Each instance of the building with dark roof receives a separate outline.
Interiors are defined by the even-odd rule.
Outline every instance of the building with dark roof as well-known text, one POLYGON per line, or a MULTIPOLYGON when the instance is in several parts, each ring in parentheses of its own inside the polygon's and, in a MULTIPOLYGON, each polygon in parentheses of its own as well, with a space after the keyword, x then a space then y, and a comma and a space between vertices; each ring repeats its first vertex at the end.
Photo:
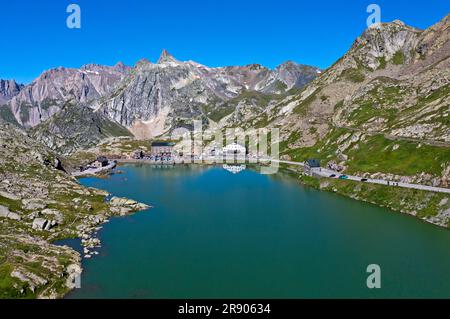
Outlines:
POLYGON ((306 165, 311 168, 318 168, 322 167, 320 165, 320 161, 317 159, 309 159, 305 162, 305 166, 306 165))
POLYGON ((91 164, 91 166, 93 166, 97 168, 100 168, 105 167, 109 165, 109 160, 104 156, 101 156, 97 157, 96 161, 91 164))
POLYGON ((305 161, 305 167, 304 165, 306 175, 311 176, 313 175, 314 170, 320 170, 321 166, 320 165, 320 161, 317 159, 307 159, 309 160, 305 161))

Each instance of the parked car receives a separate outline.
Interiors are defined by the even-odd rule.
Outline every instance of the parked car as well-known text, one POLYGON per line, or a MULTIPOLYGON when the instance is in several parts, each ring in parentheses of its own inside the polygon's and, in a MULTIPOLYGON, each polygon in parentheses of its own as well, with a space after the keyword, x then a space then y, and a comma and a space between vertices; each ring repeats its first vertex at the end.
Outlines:
POLYGON ((369 180, 366 178, 362 178, 361 180, 362 182, 366 182, 369 180))
POLYGON ((349 177, 347 175, 342 175, 338 177, 340 178, 338 179, 347 180, 349 177))
POLYGON ((332 178, 336 178, 336 174, 332 174, 328 177, 332 178))

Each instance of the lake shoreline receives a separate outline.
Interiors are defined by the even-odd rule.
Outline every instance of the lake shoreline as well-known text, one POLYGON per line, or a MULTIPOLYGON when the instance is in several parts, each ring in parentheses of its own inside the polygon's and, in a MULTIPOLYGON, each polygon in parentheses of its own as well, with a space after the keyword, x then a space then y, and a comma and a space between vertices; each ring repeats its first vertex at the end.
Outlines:
MULTIPOLYGON (((301 185, 308 186, 320 191, 324 191, 334 193, 344 197, 367 203, 383 208, 388 208, 394 212, 413 217, 427 223, 441 228, 450 229, 450 218, 444 219, 444 221, 427 216, 418 216, 415 206, 411 208, 392 205, 382 200, 377 201, 370 198, 370 196, 358 196, 358 192, 352 193, 343 190, 343 188, 338 186, 341 184, 352 184, 352 181, 334 180, 333 188, 326 185, 327 181, 326 179, 313 178, 305 175, 303 171, 296 167, 288 165, 280 165, 280 171, 289 172, 301 185), (319 182, 321 181, 326 181, 323 183, 319 182)), ((398 191, 412 197, 417 193, 426 194, 431 192, 425 191, 402 189, 396 189, 383 185, 370 185, 373 189, 382 190, 387 188, 391 191, 394 192, 398 191)), ((160 166, 165 164, 156 164, 150 161, 136 160, 122 160, 118 162, 118 168, 122 165, 145 165, 160 166)), ((222 164, 210 163, 184 163, 182 164, 166 164, 169 166, 188 166, 193 165, 209 167, 219 166, 222 164)), ((440 202, 449 197, 447 194, 434 194, 435 197, 440 199, 440 202)), ((262 166, 260 164, 247 163, 246 166, 251 168, 262 166)), ((445 210, 443 207, 440 213, 446 215, 446 214, 450 215, 450 209, 445 210)), ((358 185, 354 184, 356 190, 358 185)), ((237 162, 233 165, 239 165, 237 162)))
MULTIPOLYGON (((84 264, 87 259, 95 258, 99 253, 102 247, 101 242, 97 241, 97 236, 102 229, 104 224, 109 223, 110 219, 123 216, 110 216, 110 218, 103 221, 94 221, 94 225, 95 229, 84 238, 81 236, 74 239, 73 238, 60 240, 52 244, 62 246, 57 243, 60 242, 66 242, 72 240, 79 240, 80 247, 64 244, 82 256, 85 255, 84 258, 81 258, 79 266, 81 270, 81 277, 84 270, 84 264), (95 250, 93 251, 86 251, 86 247, 88 247, 95 250), (95 242, 92 241, 94 238, 95 242)), ((123 166, 134 166, 138 167, 142 165, 149 165, 153 167, 166 167, 175 166, 172 164, 165 165, 152 163, 148 161, 119 161, 115 167, 106 171, 102 171, 95 174, 91 174, 84 176, 78 176, 77 179, 90 177, 95 178, 104 178, 106 173, 107 178, 116 173, 116 170, 123 166)), ((281 166, 279 172, 287 175, 297 181, 298 185, 309 187, 318 191, 325 191, 321 187, 309 179, 305 180, 301 178, 303 174, 296 169, 290 166, 281 166)), ((423 222, 431 224, 437 228, 442 228, 442 226, 431 223, 407 212, 396 210, 362 198, 358 198, 356 201, 367 203, 382 208, 387 208, 396 213, 401 213, 409 217, 414 217, 415 220, 419 219, 423 222)), ((201 164, 196 163, 188 164, 177 164, 176 166, 187 167, 193 166, 216 167, 220 167, 220 165, 212 163, 210 164, 201 163, 201 164)), ((328 193, 333 193, 346 198, 355 199, 350 196, 343 194, 335 190, 324 189, 328 193)), ((257 171, 258 164, 247 164, 247 168, 252 168, 257 171)), ((69 294, 73 293, 74 288, 72 288, 61 298, 66 298, 69 294)), ((125 216, 130 216, 140 211, 136 211, 125 216)))
MULTIPOLYGON (((82 276, 83 270, 83 261, 93 258, 99 254, 98 250, 102 248, 102 243, 98 237, 99 234, 105 224, 109 223, 111 219, 124 217, 128 216, 151 209, 153 207, 130 199, 113 196, 108 200, 109 195, 105 196, 105 200, 110 204, 111 209, 115 211, 100 217, 86 218, 78 227, 79 231, 78 236, 58 239, 50 242, 51 245, 62 247, 67 247, 80 256, 78 262, 73 264, 67 278, 67 292, 57 297, 59 299, 64 298, 75 289, 75 281, 77 277, 82 276)), ((100 171, 101 175, 91 174, 84 176, 78 178, 84 178, 89 177, 99 178, 104 175, 104 171, 100 171)), ((113 169, 107 169, 108 175, 113 173, 113 169)))
MULTIPOLYGON (((182 210, 177 209, 173 210, 173 206, 177 207, 177 204, 170 200, 172 208, 168 211, 166 210, 170 207, 165 204, 166 200, 162 197, 157 195, 167 186, 156 186, 160 183, 164 183, 178 185, 182 185, 187 182, 179 182, 187 178, 191 181, 191 176, 200 176, 198 177, 193 177, 192 181, 198 181, 198 185, 202 185, 206 187, 201 176, 211 176, 211 177, 219 175, 224 177, 228 181, 232 182, 233 185, 242 179, 246 181, 246 176, 253 176, 259 180, 273 181, 274 185, 278 185, 274 190, 278 193, 282 190, 278 189, 283 185, 302 186, 293 188, 292 191, 302 193, 307 196, 307 202, 295 196, 286 195, 286 198, 295 205, 300 205, 301 211, 303 211, 304 204, 314 201, 308 197, 329 198, 332 201, 341 202, 345 210, 350 209, 351 206, 360 207, 358 203, 364 201, 349 201, 339 194, 335 194, 340 196, 320 195, 329 193, 334 194, 331 192, 320 192, 314 188, 299 182, 296 172, 288 169, 284 169, 280 171, 281 174, 277 177, 266 177, 255 172, 247 171, 246 173, 234 175, 235 177, 229 173, 217 168, 203 169, 200 167, 193 167, 189 168, 185 167, 181 167, 175 171, 171 169, 158 168, 153 166, 142 165, 125 165, 124 168, 125 174, 111 176, 111 181, 105 180, 101 180, 94 178, 85 179, 83 185, 90 187, 95 187, 103 189, 108 189, 112 194, 116 194, 128 197, 133 197, 129 191, 116 193, 113 189, 123 190, 123 181, 129 185, 140 184, 142 183, 137 181, 148 180, 155 184, 151 192, 152 196, 148 199, 154 202, 156 209, 151 218, 144 215, 130 215, 131 218, 128 223, 123 221, 114 219, 112 224, 108 225, 108 232, 102 232, 102 240, 108 243, 108 253, 97 261, 94 257, 94 262, 89 262, 87 266, 83 261, 83 267, 89 267, 89 273, 83 272, 83 285, 88 285, 81 292, 78 290, 72 291, 69 298, 78 298, 82 296, 99 296, 102 298, 114 298, 128 296, 126 292, 116 291, 117 297, 112 290, 104 290, 110 285, 104 286, 102 285, 107 283, 101 278, 105 278, 101 271, 98 275, 96 269, 105 263, 106 268, 110 268, 111 262, 112 255, 117 256, 113 258, 129 260, 130 264, 130 267, 134 267, 133 256, 136 256, 140 261, 148 253, 153 256, 155 248, 158 252, 159 250, 158 245, 152 249, 153 244, 146 249, 147 245, 143 245, 144 242, 150 243, 158 241, 161 245, 165 246, 164 242, 169 239, 164 236, 158 235, 158 233, 163 232, 166 227, 178 227, 171 222, 165 221, 169 223, 163 227, 158 226, 161 221, 161 212, 165 212, 164 214, 165 218, 171 218, 174 214, 182 216, 187 214, 186 218, 189 220, 188 224, 182 223, 183 228, 192 223, 196 223, 200 221, 200 219, 196 219, 196 213, 192 216, 193 220, 188 216, 198 210, 193 207, 189 208, 189 201, 184 205, 182 210), (118 231, 121 233, 127 233, 132 235, 132 241, 136 241, 141 242, 131 249, 125 247, 129 247, 128 240, 125 242, 118 241, 114 238, 117 238, 118 231), (95 292, 97 288, 93 289, 98 286, 96 284, 92 288, 93 280, 96 281, 102 282, 101 291, 95 292), (141 228, 144 232, 141 236, 139 230, 136 234, 132 234, 141 228), (154 224, 151 229, 146 229, 149 227, 148 223, 154 224), (108 187, 99 187, 102 185, 108 185, 108 187), (150 239, 144 237, 150 235, 150 239), (117 246, 120 242, 120 248, 117 246), (100 292, 100 296, 96 294, 100 292), (180 176, 177 174, 183 174, 180 176)), ((405 219, 399 214, 391 215, 390 210, 381 210, 384 211, 381 215, 386 216, 385 218, 396 220, 403 224, 411 225, 409 227, 397 228, 401 232, 414 232, 414 229, 424 229, 428 232, 436 232, 441 233, 441 228, 435 227, 431 228, 420 226, 424 223, 416 223, 417 219, 405 219)), ((326 214, 328 217, 324 219, 322 218, 311 220, 312 224, 306 223, 301 223, 304 225, 309 225, 314 228, 314 224, 318 222, 328 224, 337 222, 347 224, 346 220, 348 213, 341 215, 343 212, 333 208, 331 212, 326 214), (337 216, 333 211, 340 213, 337 216), (330 220, 336 220, 333 222, 330 220)), ((183 263, 188 262, 181 257, 177 257, 171 254, 170 250, 162 255, 164 259, 169 258, 169 260, 177 260, 172 271, 185 271, 185 267, 182 266, 183 263), (181 263, 179 267, 175 265, 181 263)), ((370 213, 366 216, 370 219, 377 219, 379 214, 373 214, 369 211, 379 211, 378 205, 373 205, 371 202, 368 206, 364 205, 370 213)), ((127 284, 125 280, 118 279, 121 277, 114 277, 119 281, 113 283, 118 286, 114 290, 119 289, 124 283, 135 288, 135 289, 142 288, 140 284, 137 285, 127 284)), ((159 268, 158 258, 154 256, 149 259, 149 263, 146 267, 159 268)), ((225 188, 230 190, 234 189, 234 186, 219 182, 214 188, 219 189, 225 188)), ((185 195, 189 200, 193 200, 191 197, 201 196, 201 190, 197 188, 199 190, 185 195)), ((245 210, 240 212, 238 216, 255 215, 256 210, 245 210)), ((143 194, 147 194, 148 191, 136 193, 135 198, 142 201, 143 197, 143 194)), ((268 237, 278 238, 279 237, 269 235, 274 229, 264 227, 259 230, 269 231, 268 237)), ((224 216, 227 221, 233 221, 233 224, 240 221, 234 219, 232 216, 224 216)), ((267 217, 261 218, 257 220, 252 219, 254 223, 258 224, 264 221, 267 217)), ((203 221, 201 222, 211 226, 207 228, 214 227, 215 224, 207 221, 203 221)), ((265 196, 261 194, 256 197, 257 200, 264 200, 265 196)), ((324 233, 317 238, 327 238, 329 234, 324 233)), ((150 298, 143 291, 144 295, 139 295, 139 298, 150 298)), ((343 226, 343 224, 339 227, 333 226, 339 233, 343 226)), ((217 236, 215 235, 211 237, 206 234, 202 235, 213 240, 217 236)), ((178 236, 170 237, 170 241, 177 241, 178 236)), ((411 240, 416 241, 421 237, 413 236, 411 240)), ((189 294, 184 296, 200 297, 194 293, 191 295, 189 294)), ((155 272, 149 270, 144 273, 149 275, 155 272)), ((303 219, 308 217, 302 213, 299 217, 303 219)), ((279 214, 274 211, 269 213, 275 216, 279 214)), ((365 232, 357 228, 351 228, 363 233, 365 232)), ((181 197, 177 202, 186 202, 181 197)), ((188 189, 192 189, 189 184, 185 185, 188 189)), ((142 184, 142 188, 146 189, 149 187, 142 184)), ((250 243, 245 241, 241 243, 247 245, 250 243)), ((287 224, 283 223, 284 226, 288 227, 289 223, 287 224)), ((337 239, 341 238, 340 234, 336 238, 337 239)), ((175 294, 175 298, 181 296, 175 294)), ((385 225, 391 228, 394 226, 385 225)), ((246 188, 244 184, 240 186, 246 188)), ((214 191, 211 187, 207 187, 213 191, 214 191)), ((219 202, 223 202, 223 197, 219 202)), ((268 256, 264 254, 264 259, 268 256)), ((201 285, 196 288, 201 289, 201 285)), ((224 296, 234 296, 225 294, 224 296)), ((204 297, 209 295, 199 295, 204 297)), ((204 250, 199 247, 200 251, 204 250)), ((301 230, 298 234, 302 234, 301 230)), ((259 297, 259 294, 254 295, 259 297)), ((161 295, 165 298, 166 295, 161 295)), ((200 265, 196 263, 193 265, 200 265)), ((279 212, 282 213, 283 209, 279 212)))

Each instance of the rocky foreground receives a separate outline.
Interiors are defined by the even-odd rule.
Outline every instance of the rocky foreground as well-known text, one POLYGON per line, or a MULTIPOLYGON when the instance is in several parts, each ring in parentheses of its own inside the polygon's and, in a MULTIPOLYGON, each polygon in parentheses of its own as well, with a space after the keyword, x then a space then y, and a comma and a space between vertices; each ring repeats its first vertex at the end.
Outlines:
POLYGON ((81 259, 93 257, 101 243, 95 236, 103 224, 112 216, 123 216, 137 211, 146 210, 149 206, 127 199, 116 198, 106 201, 108 193, 95 189, 83 187, 65 171, 65 160, 59 158, 57 154, 30 138, 22 131, 9 124, 0 124, 0 261, 0 298, 60 298, 73 287, 75 278, 82 272, 81 259), (81 238, 84 249, 84 256, 68 247, 62 247, 52 244, 54 241, 67 238, 81 238))

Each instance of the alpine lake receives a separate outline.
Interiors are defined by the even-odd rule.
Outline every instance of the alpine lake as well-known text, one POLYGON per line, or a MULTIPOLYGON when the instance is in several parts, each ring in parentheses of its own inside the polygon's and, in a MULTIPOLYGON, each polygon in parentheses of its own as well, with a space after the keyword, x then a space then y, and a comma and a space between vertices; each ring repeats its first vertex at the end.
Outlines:
MULTIPOLYGON (((92 177, 79 179, 83 185, 106 190, 115 196, 131 198, 154 207, 127 217, 114 218, 98 233, 102 243, 98 256, 83 261, 84 271, 81 280, 81 288, 73 290, 66 298, 134 298, 145 299, 230 298, 234 299, 299 298, 450 298, 450 231, 427 224, 415 218, 362 202, 303 186, 293 177, 283 172, 273 175, 261 175, 257 169, 247 169, 233 173, 219 166, 176 166, 160 167, 143 164, 128 164, 118 167, 122 172, 103 179, 92 177), (369 265, 379 265, 381 289, 369 289, 367 283, 369 265)), ((78 246, 77 241, 66 241, 67 245, 78 246)))

